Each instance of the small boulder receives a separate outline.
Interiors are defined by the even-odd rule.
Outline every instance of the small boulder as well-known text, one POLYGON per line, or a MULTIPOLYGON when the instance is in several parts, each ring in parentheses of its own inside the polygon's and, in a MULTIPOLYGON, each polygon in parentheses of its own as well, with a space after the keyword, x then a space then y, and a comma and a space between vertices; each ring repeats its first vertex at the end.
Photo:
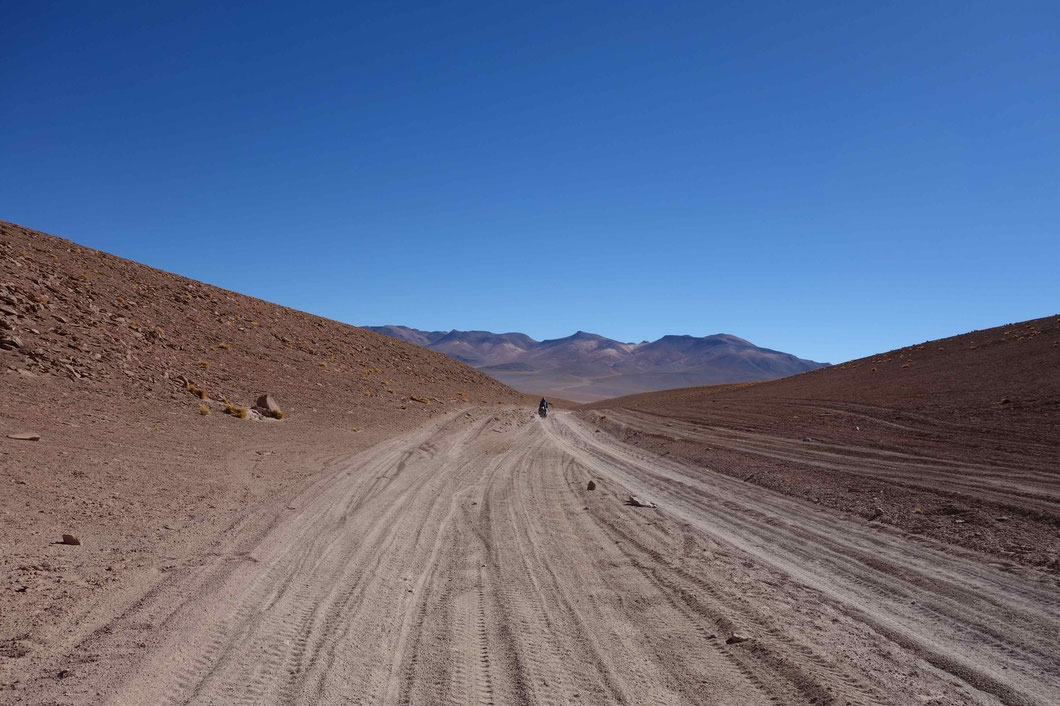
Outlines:
POLYGON ((726 644, 736 644, 745 642, 750 640, 751 636, 745 633, 737 632, 732 632, 726 641, 726 644))
POLYGON ((79 539, 75 536, 70 534, 63 534, 61 543, 65 545, 79 546, 81 543, 79 539))
POLYGON ((18 432, 7 434, 7 439, 27 441, 37 441, 41 438, 39 434, 30 432, 18 432))
POLYGON ((587 484, 587 489, 588 491, 592 491, 596 489, 596 485, 594 481, 590 480, 587 484))
POLYGON ((255 406, 269 416, 274 416, 282 412, 275 400, 270 394, 262 394, 257 400, 255 406))

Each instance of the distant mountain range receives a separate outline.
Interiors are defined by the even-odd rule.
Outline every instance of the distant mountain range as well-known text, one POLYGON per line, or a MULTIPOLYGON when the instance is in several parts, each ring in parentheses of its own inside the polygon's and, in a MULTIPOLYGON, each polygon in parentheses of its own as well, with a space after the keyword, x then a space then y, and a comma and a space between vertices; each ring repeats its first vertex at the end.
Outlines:
POLYGON ((484 331, 423 331, 402 326, 363 326, 363 328, 440 352, 480 370, 519 391, 560 397, 578 402, 589 402, 622 395, 682 387, 775 379, 823 367, 828 364, 801 359, 793 355, 760 347, 733 335, 719 334, 702 337, 667 335, 653 342, 625 343, 582 331, 565 338, 537 341, 522 333, 495 333, 484 331))

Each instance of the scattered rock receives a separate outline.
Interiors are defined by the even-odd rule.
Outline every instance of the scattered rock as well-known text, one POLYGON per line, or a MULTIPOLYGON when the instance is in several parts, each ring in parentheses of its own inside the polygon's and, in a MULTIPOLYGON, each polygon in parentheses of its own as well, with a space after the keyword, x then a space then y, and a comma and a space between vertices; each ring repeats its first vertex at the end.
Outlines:
POLYGON ((745 642, 750 640, 751 636, 745 633, 733 632, 726 640, 726 644, 737 644, 745 642))
POLYGON ((12 335, 2 335, 0 338, 0 348, 3 348, 7 350, 12 350, 16 348, 21 348, 23 344, 19 337, 12 335))
POLYGON ((1003 516, 997 516, 996 520, 1000 522, 1005 522, 1010 520, 1011 518, 1008 516, 1001 515, 1003 516))
POLYGON ((814 440, 810 437, 806 436, 808 437, 803 437, 802 441, 805 442, 813 442, 814 440))
POLYGON ((587 489, 588 491, 592 491, 596 489, 596 485, 594 481, 590 480, 587 484, 587 489))
POLYGON ((875 520, 881 517, 884 513, 883 508, 877 507, 873 509, 873 514, 870 516, 869 521, 875 520))
POLYGON ((28 432, 18 432, 7 434, 8 439, 27 441, 37 441, 41 438, 39 434, 28 432))
POLYGON ((1008 404, 1012 401, 1008 397, 1004 397, 1000 400, 999 404, 1003 405, 1008 404))
POLYGON ((258 397, 255 405, 264 415, 282 419, 283 412, 270 394, 264 394, 258 397))
POLYGON ((627 500, 626 504, 635 507, 655 508, 658 506, 653 502, 643 500, 634 495, 630 495, 627 500))
POLYGON ((66 545, 79 546, 81 543, 79 539, 75 536, 70 534, 63 534, 62 537, 61 543, 66 545))

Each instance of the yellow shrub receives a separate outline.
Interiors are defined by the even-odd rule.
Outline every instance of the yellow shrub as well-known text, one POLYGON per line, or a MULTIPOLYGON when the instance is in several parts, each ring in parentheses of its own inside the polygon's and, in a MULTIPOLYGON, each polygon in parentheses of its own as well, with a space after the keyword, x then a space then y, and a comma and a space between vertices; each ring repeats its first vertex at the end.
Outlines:
POLYGON ((200 387, 194 385, 188 382, 185 386, 185 390, 196 396, 200 399, 206 399, 207 395, 206 390, 200 387))
POLYGON ((210 410, 205 404, 201 404, 203 405, 200 405, 199 411, 201 415, 208 415, 210 414, 210 410))
POLYGON ((231 404, 226 404, 224 410, 225 413, 241 419, 247 419, 249 416, 248 410, 244 407, 231 404))

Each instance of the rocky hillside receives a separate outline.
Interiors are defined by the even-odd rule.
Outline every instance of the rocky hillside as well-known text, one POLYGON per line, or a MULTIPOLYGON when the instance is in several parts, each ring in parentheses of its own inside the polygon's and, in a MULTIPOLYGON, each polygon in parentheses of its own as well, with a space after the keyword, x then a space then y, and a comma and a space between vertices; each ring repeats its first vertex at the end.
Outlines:
POLYGON ((16 681, 39 645, 52 643, 90 607, 102 603, 119 612, 234 525, 267 528, 284 517, 290 497, 342 466, 351 454, 438 415, 454 413, 469 405, 533 404, 499 382, 444 355, 374 333, 197 282, 8 223, 0 223, 0 527, 0 692, 16 681), (270 393, 280 413, 252 409, 263 393, 270 393), (67 534, 80 544, 63 543, 67 534))
POLYGON ((139 397, 180 404, 197 413, 200 404, 184 389, 187 383, 206 390, 206 403, 250 405, 262 391, 272 393, 294 414, 402 409, 419 397, 443 406, 464 399, 514 400, 517 396, 504 386, 446 356, 357 328, 214 287, 8 223, 0 223, 0 359, 8 375, 60 377, 110 392, 119 387, 124 398, 139 397))

